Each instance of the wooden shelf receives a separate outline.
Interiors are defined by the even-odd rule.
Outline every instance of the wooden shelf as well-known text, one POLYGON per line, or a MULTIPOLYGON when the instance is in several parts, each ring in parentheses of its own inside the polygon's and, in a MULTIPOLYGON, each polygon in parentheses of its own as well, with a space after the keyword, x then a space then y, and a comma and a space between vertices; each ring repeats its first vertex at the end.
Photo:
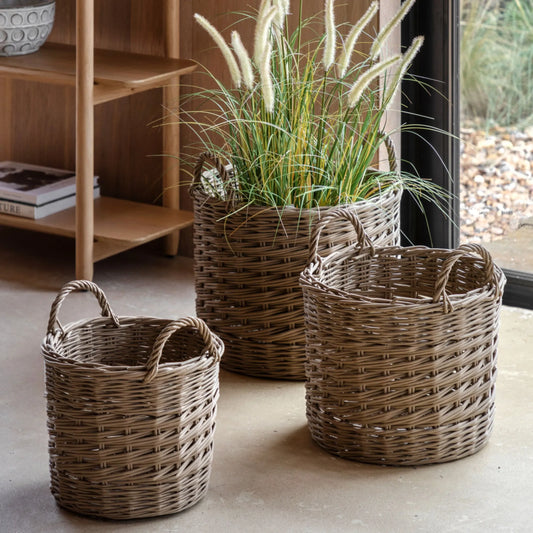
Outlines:
MULTIPOLYGON (((177 158, 165 158, 163 165, 163 207, 104 197, 93 200, 94 155, 94 105, 162 86, 163 107, 179 100, 179 77, 196 69, 196 62, 179 58, 180 0, 167 0, 146 5, 146 10, 158 5, 163 9, 165 24, 165 57, 94 48, 94 0, 76 0, 76 46, 49 42, 36 53, 10 57, 0 57, 0 77, 76 87, 76 207, 38 220, 27 219, 0 214, 0 224, 76 238, 76 278, 81 279, 93 279, 93 262, 166 235, 166 254, 175 256, 178 252, 179 230, 193 224, 193 213, 179 210, 179 163, 177 158)), ((166 127, 162 135, 164 153, 179 154, 179 120, 166 127)))
MULTIPOLYGON (((174 80, 179 76, 192 72, 196 68, 196 64, 190 60, 131 53, 102 49, 94 49, 94 105, 164 85, 174 80)), ((0 74, 5 77, 74 86, 76 82, 76 46, 46 42, 38 52, 20 56, 0 57, 0 74)))
MULTIPOLYGON (((103 259, 116 253, 145 243, 189 226, 193 224, 193 212, 178 210, 108 197, 100 197, 94 201, 94 262, 103 259)), ((38 220, 0 214, 0 224, 25 229, 69 237, 75 237, 75 208, 71 208, 38 220)))

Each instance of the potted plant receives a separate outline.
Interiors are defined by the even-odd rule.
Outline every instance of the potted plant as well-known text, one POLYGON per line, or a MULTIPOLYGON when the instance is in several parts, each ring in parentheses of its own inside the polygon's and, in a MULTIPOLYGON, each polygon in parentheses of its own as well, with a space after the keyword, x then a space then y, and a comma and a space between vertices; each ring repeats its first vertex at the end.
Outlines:
MULTIPOLYGON (((356 52, 356 44, 379 9, 375 1, 342 40, 334 16, 334 0, 325 0, 324 18, 303 19, 301 2, 295 31, 288 31, 289 0, 263 0, 257 13, 245 15, 245 22, 255 23, 253 54, 245 49, 237 29, 232 32, 230 45, 207 19, 197 14, 196 20, 216 42, 231 72, 232 86, 228 87, 213 76, 214 88, 198 90, 193 96, 212 103, 212 111, 202 110, 204 119, 190 118, 199 133, 203 153, 196 167, 191 191, 195 212, 194 245, 197 314, 225 340, 224 368, 251 375, 287 379, 304 379, 305 346, 302 295, 297 278, 307 262, 310 227, 333 206, 347 205, 354 209, 370 237, 380 245, 396 244, 399 239, 399 204, 402 191, 407 189, 420 197, 434 197, 436 191, 424 180, 399 171, 390 133, 383 128, 385 115, 423 39, 417 37, 405 53, 381 59, 387 38, 415 1, 407 0, 373 40, 369 55, 356 52), (381 147, 387 148, 388 169, 378 169, 381 147), (210 162, 215 170, 206 171, 205 162, 210 162), (306 35, 319 35, 306 40, 306 35)), ((357 240, 350 226, 343 220, 322 237, 321 254, 357 240)))

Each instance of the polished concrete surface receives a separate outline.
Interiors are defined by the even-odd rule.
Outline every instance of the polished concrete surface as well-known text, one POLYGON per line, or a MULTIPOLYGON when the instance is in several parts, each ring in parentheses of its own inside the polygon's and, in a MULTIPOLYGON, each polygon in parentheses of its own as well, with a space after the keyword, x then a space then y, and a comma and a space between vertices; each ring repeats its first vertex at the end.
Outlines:
MULTIPOLYGON (((208 494, 200 503, 184 512, 169 517, 123 522, 89 519, 58 508, 48 488, 49 483, 43 366, 40 350, 51 303, 59 288, 73 277, 72 243, 65 239, 0 227, 0 533, 122 532, 327 532, 528 532, 533 530, 533 313, 505 307, 502 316, 495 430, 488 445, 474 456, 451 463, 419 467, 387 467, 367 465, 336 458, 316 446, 309 437, 304 410, 303 384, 259 379, 222 372, 213 467, 208 494)), ((191 259, 162 257, 157 246, 149 245, 97 263, 94 280, 105 291, 114 310, 121 315, 176 317, 194 314, 194 292, 191 259)), ((72 294, 61 313, 65 322, 96 315, 98 308, 90 294, 72 294)))

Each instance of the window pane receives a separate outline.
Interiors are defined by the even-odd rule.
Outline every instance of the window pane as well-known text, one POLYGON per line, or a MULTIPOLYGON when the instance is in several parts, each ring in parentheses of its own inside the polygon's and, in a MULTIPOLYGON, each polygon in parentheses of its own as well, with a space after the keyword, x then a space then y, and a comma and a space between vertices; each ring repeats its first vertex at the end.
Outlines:
POLYGON ((533 272, 533 3, 528 0, 461 0, 461 242, 480 242, 490 250, 499 265, 508 269, 533 272))

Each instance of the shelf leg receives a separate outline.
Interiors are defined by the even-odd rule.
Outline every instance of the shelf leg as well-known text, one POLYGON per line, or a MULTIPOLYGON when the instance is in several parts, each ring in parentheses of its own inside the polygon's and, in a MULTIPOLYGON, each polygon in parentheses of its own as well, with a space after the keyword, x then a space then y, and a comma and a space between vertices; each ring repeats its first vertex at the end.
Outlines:
MULTIPOLYGON (((179 176, 180 171, 179 154, 180 144, 179 127, 178 118, 170 118, 170 124, 167 117, 163 132, 163 152, 165 156, 163 159, 163 206, 175 209, 180 209, 180 199, 179 176)), ((168 86, 164 88, 164 109, 168 110, 179 101, 179 92, 178 79, 175 86, 168 86)), ((165 253, 171 256, 177 255, 179 245, 180 231, 178 230, 166 236, 165 253)))
MULTIPOLYGON (((179 180, 180 172, 179 157, 180 149, 179 100, 180 96, 179 77, 163 88, 163 107, 165 115, 164 119, 163 136, 163 206, 175 209, 180 209, 180 197, 179 180)), ((168 57, 178 58, 180 54, 179 37, 180 19, 179 15, 180 5, 179 0, 165 0, 165 7, 164 18, 166 26, 165 33, 165 52, 168 57)), ((165 237, 165 253, 170 256, 178 255, 180 232, 176 231, 165 237)))
POLYGON ((76 186, 77 190, 76 205, 76 278, 92 280, 93 274, 94 202, 93 194, 94 160, 94 117, 93 96, 94 74, 94 0, 77 0, 76 7, 77 48, 76 67, 76 186))

